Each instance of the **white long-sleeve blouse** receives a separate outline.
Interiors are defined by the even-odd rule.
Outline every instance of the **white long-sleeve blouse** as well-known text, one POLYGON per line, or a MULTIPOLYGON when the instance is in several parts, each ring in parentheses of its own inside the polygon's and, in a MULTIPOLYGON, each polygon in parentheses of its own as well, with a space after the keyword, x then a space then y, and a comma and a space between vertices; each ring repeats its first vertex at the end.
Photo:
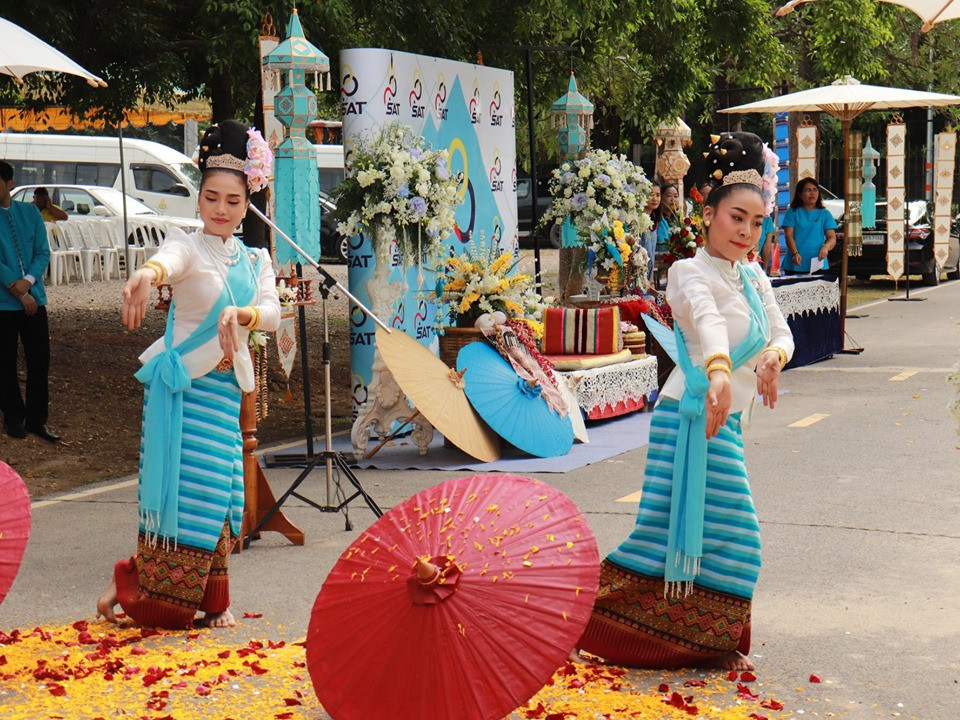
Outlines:
MULTIPOLYGON (((224 244, 220 237, 204 234, 201 229, 189 234, 173 227, 152 260, 160 264, 168 272, 165 281, 173 285, 175 308, 173 331, 173 347, 189 336, 207 316, 223 290, 224 276, 227 268, 204 243, 222 247, 221 252, 231 252, 236 239, 231 238, 224 244)), ((249 249, 259 257, 258 288, 254 298, 248 305, 256 307, 260 313, 259 330, 276 331, 280 321, 280 306, 274 270, 268 252, 263 249, 249 249)), ((183 364, 191 378, 202 377, 215 368, 224 357, 217 335, 183 357, 183 364)), ((246 392, 254 390, 254 377, 251 359, 246 347, 249 331, 241 326, 238 332, 241 350, 234 355, 233 366, 239 387, 246 392)), ((165 350, 164 338, 160 337, 139 358, 143 364, 165 350)), ((241 263, 249 262, 247 258, 240 258, 241 263)))
MULTIPOLYGON (((693 364, 702 366, 706 358, 718 353, 728 354, 746 338, 750 328, 751 314, 745 298, 736 288, 740 273, 735 265, 722 259, 706 257, 705 250, 700 250, 694 257, 675 262, 669 271, 666 294, 674 319, 682 331, 693 364)), ((747 268, 756 275, 759 293, 763 300, 770 330, 770 337, 766 345, 782 348, 789 360, 795 350, 792 334, 777 303, 769 280, 758 266, 752 264, 747 268)), ((732 393, 731 413, 748 410, 756 396, 756 366, 762 353, 759 353, 733 372, 731 377, 732 393)), ((685 376, 679 366, 673 370, 661 391, 660 396, 679 400, 684 392, 685 376)))

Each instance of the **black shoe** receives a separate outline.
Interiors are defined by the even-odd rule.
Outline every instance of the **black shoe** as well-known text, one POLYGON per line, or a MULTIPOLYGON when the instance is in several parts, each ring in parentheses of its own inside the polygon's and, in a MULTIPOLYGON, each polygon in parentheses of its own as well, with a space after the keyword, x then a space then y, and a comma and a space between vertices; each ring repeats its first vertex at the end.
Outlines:
POLYGON ((51 443, 57 443, 60 441, 60 437, 49 425, 44 425, 36 427, 27 426, 25 431, 32 433, 45 440, 51 443))
POLYGON ((17 425, 7 425, 5 428, 6 434, 11 437, 19 439, 27 438, 27 433, 22 423, 17 425))

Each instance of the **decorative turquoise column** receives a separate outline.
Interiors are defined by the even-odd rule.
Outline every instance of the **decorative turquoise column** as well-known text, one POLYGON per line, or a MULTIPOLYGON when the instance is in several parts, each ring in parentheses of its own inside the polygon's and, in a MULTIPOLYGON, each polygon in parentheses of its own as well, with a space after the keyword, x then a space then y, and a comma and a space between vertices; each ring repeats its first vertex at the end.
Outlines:
MULTIPOLYGON (((264 68, 281 76, 283 87, 274 97, 275 116, 285 127, 285 138, 275 151, 274 191, 275 223, 316 260, 320 258, 321 211, 319 201, 317 154, 313 144, 306 136, 307 125, 317 116, 317 103, 315 93, 306 86, 307 74, 312 73, 316 79, 322 74, 329 74, 330 66, 328 57, 305 38, 297 12, 294 8, 288 26, 286 39, 263 59, 264 68)), ((303 261, 283 239, 277 239, 274 255, 278 264, 303 261)))
POLYGON ((872 145, 869 137, 862 151, 863 165, 862 210, 862 228, 874 228, 876 224, 876 188, 873 181, 877 171, 876 165, 881 155, 872 145))
MULTIPOLYGON (((550 112, 554 126, 559 129, 558 140, 561 150, 566 156, 574 158, 584 151, 589 143, 589 133, 593 126, 594 104, 579 92, 575 76, 571 70, 568 91, 553 103, 550 112)), ((562 247, 579 247, 581 242, 571 221, 567 217, 561 228, 562 247)))

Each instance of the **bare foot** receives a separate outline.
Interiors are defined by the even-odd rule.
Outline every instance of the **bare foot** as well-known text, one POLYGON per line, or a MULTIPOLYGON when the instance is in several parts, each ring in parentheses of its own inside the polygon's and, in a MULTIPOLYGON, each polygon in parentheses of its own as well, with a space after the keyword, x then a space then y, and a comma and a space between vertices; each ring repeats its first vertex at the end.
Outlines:
POLYGON ((113 608, 118 604, 118 599, 116 582, 112 580, 105 590, 100 595, 97 602, 97 618, 104 617, 108 622, 116 624, 117 619, 113 608))
POLYGON ((219 613, 207 613, 201 618, 195 621, 195 625, 203 627, 212 628, 232 627, 236 626, 236 621, 229 609, 219 613))
POLYGON ((745 656, 738 652, 732 652, 705 662, 700 666, 718 669, 740 671, 751 671, 756 669, 754 664, 745 656))
POLYGON ((573 649, 568 656, 567 661, 574 664, 580 665, 587 664, 587 661, 585 660, 577 649, 573 649))

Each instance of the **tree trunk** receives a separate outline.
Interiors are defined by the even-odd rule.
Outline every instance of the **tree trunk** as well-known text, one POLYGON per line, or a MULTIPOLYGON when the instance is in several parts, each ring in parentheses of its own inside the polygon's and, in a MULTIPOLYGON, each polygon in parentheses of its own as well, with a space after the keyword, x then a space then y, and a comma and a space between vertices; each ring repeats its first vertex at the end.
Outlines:
MULTIPOLYGON (((248 212, 243 221, 243 236, 244 242, 248 247, 265 248, 270 249, 270 236, 266 224, 254 213, 248 212)), ((265 125, 262 92, 257 92, 254 117, 254 127, 260 130, 265 135, 265 125)), ((262 212, 267 213, 268 197, 268 190, 264 189, 250 197, 251 204, 262 212)))
POLYGON ((584 251, 580 248, 560 248, 559 253, 558 298, 561 306, 567 306, 571 296, 583 293, 583 275, 580 269, 583 263, 583 257, 584 251))
POLYGON ((236 107, 233 95, 232 78, 225 70, 216 70, 210 78, 210 90, 212 109, 212 121, 217 122, 234 118, 236 114, 236 107))

